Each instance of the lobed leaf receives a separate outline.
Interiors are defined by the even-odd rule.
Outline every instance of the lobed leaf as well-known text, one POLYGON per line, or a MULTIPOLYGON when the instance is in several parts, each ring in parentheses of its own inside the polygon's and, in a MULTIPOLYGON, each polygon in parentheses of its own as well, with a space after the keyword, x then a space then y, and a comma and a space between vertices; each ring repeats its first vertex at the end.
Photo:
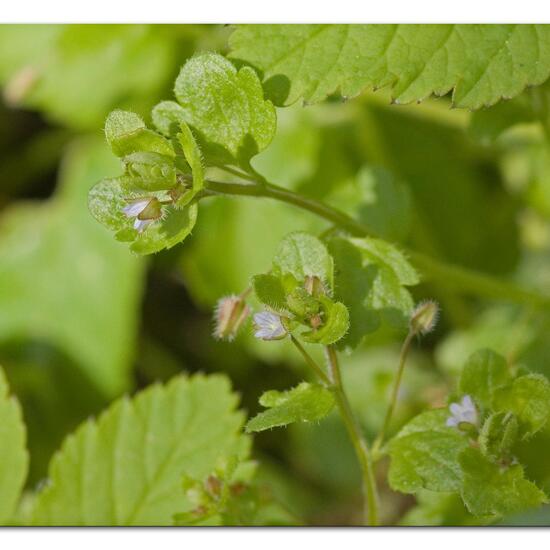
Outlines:
MULTIPOLYGON (((248 169, 250 159, 269 145, 275 133, 276 127, 276 115, 272 102, 264 100, 261 84, 255 72, 249 67, 244 67, 237 71, 230 61, 216 53, 204 53, 190 59, 182 68, 175 84, 175 95, 182 108, 185 121, 196 131, 204 154, 215 163, 236 163, 248 169)), ((166 131, 166 125, 163 117, 159 117, 162 128, 166 131)), ((170 106, 171 114, 181 112, 170 106)), ((166 114, 166 104, 163 109, 166 114)))
POLYGON ((462 474, 458 458, 460 452, 468 446, 467 438, 457 430, 446 426, 445 422, 449 412, 445 409, 438 409, 422 413, 409 422, 389 443, 389 452, 391 459, 389 474, 389 483, 393 489, 406 493, 414 493, 423 488, 434 491, 445 492, 456 491, 460 489, 462 481, 462 474))
POLYGON ((246 432, 256 432, 279 426, 284 426, 294 422, 312 422, 324 418, 332 409, 334 405, 334 398, 332 393, 326 388, 320 385, 303 382, 293 389, 283 392, 272 390, 264 393, 260 399, 260 404, 269 408, 248 421, 246 428, 246 432))
POLYGON ((467 508, 473 514, 479 516, 505 515, 538 506, 547 501, 545 494, 533 483, 525 479, 521 465, 517 464, 503 468, 485 458, 478 449, 468 448, 461 453, 460 462, 464 477, 462 492, 462 497, 467 508))

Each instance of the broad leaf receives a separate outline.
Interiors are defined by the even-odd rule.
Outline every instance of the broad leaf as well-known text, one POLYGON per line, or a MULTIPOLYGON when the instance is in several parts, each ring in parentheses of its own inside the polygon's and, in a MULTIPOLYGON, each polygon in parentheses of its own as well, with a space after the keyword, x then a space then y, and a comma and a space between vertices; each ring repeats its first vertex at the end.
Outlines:
POLYGON ((232 58, 242 60, 262 71, 266 88, 279 104, 289 104, 301 98, 310 103, 321 101, 336 91, 347 97, 353 97, 367 88, 391 87, 393 100, 398 103, 421 101, 432 94, 443 95, 452 90, 454 106, 476 109, 519 94, 525 87, 541 84, 550 76, 550 29, 544 25, 244 25, 237 28, 230 40, 232 58))
POLYGON ((301 334, 302 339, 308 342, 329 345, 336 343, 344 337, 349 328, 349 313, 347 307, 340 302, 333 302, 322 295, 319 299, 321 303, 322 311, 322 318, 323 324, 318 329, 305 332, 301 334))
POLYGON ((2 369, 0 369, 0 525, 6 524, 11 518, 21 493, 27 474, 29 459, 25 446, 26 442, 26 431, 19 404, 14 397, 10 397, 7 383, 2 369))
POLYGON ((16 336, 41 341, 57 347, 81 368, 86 375, 105 396, 113 396, 128 388, 130 368, 133 358, 143 270, 143 264, 125 252, 91 217, 86 205, 86 196, 93 183, 106 174, 116 173, 118 163, 103 143, 88 139, 74 143, 64 158, 58 188, 52 199, 38 203, 22 204, 4 212, 0 232, 0 340, 5 341, 16 336))
POLYGON ((462 475, 458 459, 459 453, 468 446, 467 438, 456 429, 450 428, 445 425, 446 420, 449 415, 447 409, 437 409, 420 414, 405 426, 389 444, 389 451, 391 458, 389 474, 389 483, 393 489, 406 493, 414 493, 422 488, 434 491, 447 492, 460 490, 462 475))
MULTIPOLYGON (((185 121, 197 132, 204 154, 219 163, 235 162, 248 169, 250 158, 267 147, 271 141, 276 129, 276 115, 272 102, 264 100, 262 87, 256 73, 248 66, 237 71, 230 61, 220 55, 212 53, 205 53, 192 58, 183 66, 175 84, 175 96, 182 108, 185 121)), ((166 125, 161 123, 162 128, 166 130, 166 125)))
POLYGON ((547 423, 550 417, 550 384, 545 376, 538 374, 529 374, 516 379, 509 385, 499 389, 495 395, 494 404, 494 408, 498 411, 508 411, 516 415, 521 424, 524 429, 523 436, 528 437, 543 428, 547 423))
POLYGON ((284 426, 294 422, 312 422, 324 418, 332 409, 334 405, 334 398, 332 393, 326 388, 318 384, 312 384, 304 382, 292 389, 284 392, 272 390, 263 394, 260 399, 260 404, 269 409, 260 413, 249 421, 246 426, 246 432, 256 432, 280 426, 284 426))
POLYGON ((328 248, 334 259, 335 265, 335 298, 344 303, 349 310, 350 322, 350 331, 337 345, 342 348, 355 348, 365 335, 377 329, 382 317, 398 327, 404 326, 413 307, 413 301, 407 287, 418 283, 418 276, 405 257, 391 244, 381 240, 371 238, 357 239, 336 236, 328 240, 328 248))
POLYGON ((507 363, 503 357, 490 350, 487 349, 478 351, 471 355, 466 363, 462 372, 459 384, 461 390, 464 394, 468 394, 477 402, 487 408, 491 407, 494 394, 496 389, 508 383, 510 379, 510 375, 507 363))
POLYGON ((243 419, 242 414, 235 411, 238 399, 231 391, 227 378, 219 375, 206 377, 198 375, 191 378, 179 376, 164 386, 155 385, 145 390, 132 399, 124 398, 117 401, 95 421, 87 421, 72 435, 68 437, 50 464, 49 482, 37 497, 33 515, 33 524, 42 525, 171 525, 173 514, 187 508, 188 503, 181 486, 182 476, 200 479, 211 473, 220 459, 243 451, 248 441, 239 434, 243 419))
POLYGON ((534 484, 524 478, 522 467, 518 464, 502 468, 484 457, 478 449, 468 448, 461 454, 460 462, 464 477, 462 493, 463 500, 471 513, 478 516, 505 515, 538 506, 547 500, 545 494, 534 484))
POLYGON ((317 277, 332 288, 333 282, 333 261, 325 245, 317 238, 309 234, 302 232, 295 232, 284 238, 280 245, 273 261, 274 272, 278 274, 290 274, 295 277, 298 281, 304 281, 306 277, 317 277))

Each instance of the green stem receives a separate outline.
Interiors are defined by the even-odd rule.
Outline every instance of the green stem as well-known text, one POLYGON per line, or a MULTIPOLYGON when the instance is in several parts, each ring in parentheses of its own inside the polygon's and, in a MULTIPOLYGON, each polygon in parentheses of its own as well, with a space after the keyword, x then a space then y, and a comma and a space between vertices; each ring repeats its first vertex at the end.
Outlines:
MULTIPOLYGON (((413 263, 424 273, 429 277, 441 282, 447 286, 455 287, 462 292, 539 307, 550 307, 550 297, 523 288, 511 282, 503 281, 490 275, 481 273, 459 266, 441 261, 411 250, 406 250, 413 263)), ((369 235, 375 236, 367 226, 343 213, 323 203, 269 183, 255 183, 245 184, 216 182, 207 180, 205 188, 197 198, 219 195, 236 195, 258 197, 267 197, 291 204, 313 213, 327 220, 355 236, 363 237, 369 235)))
POLYGON ((298 340, 292 335, 290 337, 292 342, 301 354, 307 363, 317 375, 327 386, 332 386, 331 381, 327 375, 323 370, 313 359, 307 352, 298 340))
POLYGON ((365 502, 364 512, 365 516, 365 522, 369 525, 374 526, 378 525, 378 496, 373 462, 366 442, 364 438, 360 427, 354 415, 344 390, 341 378, 337 355, 335 351, 331 346, 326 346, 332 386, 338 407, 359 461, 361 467, 363 484, 363 490, 365 502))
POLYGON ((412 340, 416 333, 412 328, 408 333, 401 348, 399 359, 399 364, 394 383, 388 407, 382 427, 373 445, 373 451, 374 459, 376 460, 379 450, 383 444, 385 436, 388 430, 396 406, 399 390, 406 361, 412 340))

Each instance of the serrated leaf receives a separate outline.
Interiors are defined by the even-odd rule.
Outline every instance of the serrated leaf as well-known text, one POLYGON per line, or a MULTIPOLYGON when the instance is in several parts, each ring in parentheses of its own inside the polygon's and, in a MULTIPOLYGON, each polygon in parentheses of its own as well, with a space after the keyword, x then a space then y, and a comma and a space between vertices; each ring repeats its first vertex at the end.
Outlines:
POLYGON ((493 463, 485 457, 478 449, 468 448, 463 451, 460 457, 460 463, 464 476, 462 492, 462 497, 469 511, 473 514, 479 516, 502 515, 509 514, 540 505, 547 500, 545 494, 534 484, 524 478, 523 468, 518 464, 503 468, 493 463))
POLYGON ((543 83, 550 74, 550 29, 544 25, 247 25, 239 26, 230 39, 231 57, 248 62, 263 73, 265 87, 278 104, 290 104, 301 98, 310 103, 321 101, 334 92, 351 98, 367 88, 391 87, 394 102, 405 103, 422 100, 433 94, 441 96, 453 90, 453 104, 458 107, 476 109, 519 94, 526 87, 543 83))
POLYGON ((332 288, 333 284, 333 260, 326 247, 321 241, 312 235, 302 232, 296 232, 288 235, 283 239, 278 249, 273 261, 273 269, 275 274, 290 274, 299 281, 304 281, 306 277, 317 277, 332 288))
POLYGON ((511 377, 506 361, 503 357, 489 349, 484 349, 476 352, 471 355, 467 361, 461 374, 459 385, 460 389, 464 394, 468 394, 476 401, 484 407, 489 408, 491 407, 495 391, 509 382, 511 377))
POLYGON ((416 272, 402 254, 388 242, 372 238, 357 239, 337 236, 329 239, 327 244, 335 263, 335 298, 344 303, 349 310, 350 322, 350 331, 337 345, 341 348, 355 348, 365 335, 376 330, 380 323, 382 316, 395 326, 404 326, 413 308, 413 300, 406 286, 416 285, 419 280, 416 272))
POLYGON ((468 446, 468 439, 457 430, 446 426, 445 422, 449 415, 447 409, 438 409, 422 413, 409 422, 390 442, 388 447, 391 460, 389 474, 389 483, 393 489, 406 493, 414 493, 422 488, 440 492, 458 491, 461 487, 462 475, 458 459, 460 452, 468 446))
POLYGON ((246 432, 256 432, 280 426, 284 426, 294 422, 312 422, 324 418, 332 409, 334 405, 334 398, 332 393, 326 388, 318 384, 303 383, 285 392, 280 392, 273 390, 264 393, 260 399, 260 404, 270 409, 260 413, 247 422, 246 432))
POLYGON ((331 345, 337 342, 345 336, 349 328, 349 313, 347 308, 342 302, 334 302, 323 296, 319 297, 322 308, 322 325, 317 329, 301 333, 301 338, 307 342, 327 345, 331 345))
POLYGON ((187 500, 181 487, 182 475, 200 479, 212 472, 221 458, 237 453, 247 442, 239 432, 243 421, 242 413, 235 411, 238 399, 231 391, 228 379, 221 375, 205 376, 198 375, 191 378, 177 377, 164 386, 153 385, 132 399, 125 397, 117 401, 95 421, 88 421, 66 440, 50 464, 48 485, 38 494, 33 513, 33 524, 41 525, 172 525, 172 515, 187 507, 187 500))
POLYGON ((29 459, 26 447, 26 429, 23 421, 21 409, 17 400, 9 395, 9 388, 3 371, 0 367, 0 525, 7 524, 12 517, 27 475, 29 459))
POLYGON ((518 433, 518 423, 517 419, 513 414, 501 412, 491 414, 484 423, 480 431, 479 440, 480 448, 484 455, 493 460, 498 460, 504 458, 508 458, 511 450, 517 439, 518 433))
POLYGON ((498 411, 508 411, 516 415, 525 430, 523 434, 524 438, 528 437, 540 430, 546 425, 550 417, 550 384, 544 375, 536 374, 529 374, 516 379, 510 384, 501 388, 496 392, 494 400, 494 408, 498 411))
POLYGON ((272 102, 264 100, 262 87, 256 73, 249 67, 244 67, 237 71, 232 63, 219 54, 205 53, 192 58, 183 66, 175 84, 175 96, 183 109, 185 120, 197 133, 201 147, 205 155, 216 163, 236 163, 248 169, 250 158, 269 146, 276 129, 276 115, 272 102))
POLYGON ((140 152, 151 152, 173 157, 175 154, 173 149, 168 140, 159 134, 147 128, 141 118, 135 113, 128 111, 116 110, 111 112, 107 118, 105 125, 105 136, 114 154, 120 157, 124 157, 133 153, 140 152))

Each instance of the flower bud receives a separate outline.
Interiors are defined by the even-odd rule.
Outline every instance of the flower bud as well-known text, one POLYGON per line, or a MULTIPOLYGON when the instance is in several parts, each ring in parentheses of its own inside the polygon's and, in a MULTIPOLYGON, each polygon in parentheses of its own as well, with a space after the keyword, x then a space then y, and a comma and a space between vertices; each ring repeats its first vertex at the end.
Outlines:
POLYGON ((225 297, 219 300, 215 312, 215 324, 214 335, 217 339, 221 339, 231 341, 235 338, 236 334, 243 325, 250 313, 250 309, 242 297, 233 295, 225 297))
POLYGON ((435 301, 430 300, 419 303, 413 312, 410 318, 410 328, 413 333, 423 335, 432 331, 437 323, 439 314, 439 306, 435 301))

